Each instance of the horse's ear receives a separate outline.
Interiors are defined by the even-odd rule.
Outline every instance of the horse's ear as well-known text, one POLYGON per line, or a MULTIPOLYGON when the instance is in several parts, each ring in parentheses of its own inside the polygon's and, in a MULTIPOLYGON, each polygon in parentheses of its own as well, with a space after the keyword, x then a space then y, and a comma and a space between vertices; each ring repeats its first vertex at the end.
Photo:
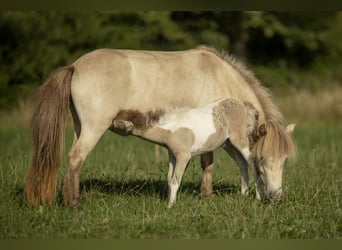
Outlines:
POLYGON ((286 126, 286 132, 290 134, 294 131, 296 124, 290 124, 286 126))
POLYGON ((264 123, 260 125, 259 128, 259 133, 260 137, 265 136, 267 133, 266 124, 264 123))

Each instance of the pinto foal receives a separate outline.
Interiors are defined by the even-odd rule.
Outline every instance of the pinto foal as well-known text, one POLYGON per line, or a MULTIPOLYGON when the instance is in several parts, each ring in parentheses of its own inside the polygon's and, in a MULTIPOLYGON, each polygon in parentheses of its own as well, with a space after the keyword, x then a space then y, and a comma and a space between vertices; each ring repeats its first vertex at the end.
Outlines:
POLYGON ((191 157, 216 150, 217 148, 221 147, 231 155, 236 161, 240 167, 242 182, 241 190, 244 195, 247 191, 248 185, 248 172, 247 168, 249 164, 254 172, 255 172, 250 150, 258 138, 263 135, 263 129, 259 129, 258 122, 258 113, 250 103, 243 103, 235 99, 220 99, 198 108, 190 109, 178 109, 170 111, 159 110, 155 112, 151 111, 144 113, 137 110, 121 110, 116 116, 110 129, 121 134, 133 135, 163 146, 167 148, 169 155, 168 188, 169 208, 175 202, 178 189, 185 169, 191 157))

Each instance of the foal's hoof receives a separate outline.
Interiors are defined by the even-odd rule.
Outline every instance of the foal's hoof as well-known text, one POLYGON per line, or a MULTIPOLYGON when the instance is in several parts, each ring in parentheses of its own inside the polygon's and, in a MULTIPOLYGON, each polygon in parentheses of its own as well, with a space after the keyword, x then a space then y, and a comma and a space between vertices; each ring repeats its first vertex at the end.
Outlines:
POLYGON ((250 194, 249 191, 245 191, 240 193, 242 194, 240 195, 244 196, 248 196, 250 194))
POLYGON ((176 202, 169 202, 167 208, 171 208, 175 203, 176 202))

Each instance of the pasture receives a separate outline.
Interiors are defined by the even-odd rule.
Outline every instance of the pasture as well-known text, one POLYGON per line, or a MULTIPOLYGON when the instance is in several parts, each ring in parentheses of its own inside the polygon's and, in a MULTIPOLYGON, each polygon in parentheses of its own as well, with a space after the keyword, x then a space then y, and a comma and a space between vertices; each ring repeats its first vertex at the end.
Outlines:
MULTIPOLYGON (((214 238, 264 238, 268 239, 289 238, 342 238, 341 208, 342 166, 342 127, 335 123, 318 123, 299 123, 294 133, 298 148, 298 156, 296 162, 289 162, 285 165, 283 184, 285 200, 278 204, 264 204, 255 200, 254 185, 251 194, 247 197, 240 196, 240 180, 238 167, 221 149, 215 153, 215 166, 213 178, 215 196, 211 198, 202 198, 199 192, 201 177, 201 170, 198 158, 193 159, 186 170, 178 195, 178 201, 171 209, 167 208, 166 194, 167 156, 166 150, 161 149, 159 159, 155 158, 154 145, 132 137, 126 138, 107 132, 86 161, 81 173, 81 212, 75 212, 62 207, 60 193, 55 207, 51 208, 41 207, 37 209, 30 208, 23 200, 24 181, 30 157, 30 135, 28 129, 21 126, 1 124, 0 130, 0 238, 150 238, 154 239, 177 238, 203 239, 214 238)), ((66 148, 70 147, 72 136, 72 130, 69 126, 67 130, 66 148)), ((66 170, 64 153, 63 165, 60 169, 59 184, 63 180, 66 170)))
MULTIPOLYGON (((3 12, 0 21, 0 35, 6 38, 0 46, 3 56, 0 81, 0 239, 90 239, 338 239, 342 238, 341 206, 342 158, 342 92, 340 62, 342 52, 341 41, 342 13, 283 13, 259 12, 154 12, 71 13, 3 12), (133 137, 125 138, 107 131, 85 161, 80 175, 80 190, 81 210, 77 212, 63 207, 61 187, 67 173, 66 155, 70 148, 73 135, 70 116, 59 174, 56 206, 31 208, 24 199, 25 179, 32 156, 32 141, 28 126, 32 113, 28 98, 35 92, 34 88, 57 66, 66 65, 86 52, 100 47, 164 50, 176 50, 194 47, 198 44, 205 44, 241 55, 266 86, 271 89, 274 102, 278 104, 287 122, 298 124, 293 134, 298 148, 297 160, 285 164, 282 189, 285 196, 280 203, 269 204, 255 200, 254 178, 250 178, 251 193, 246 197, 240 195, 240 170, 222 149, 215 152, 215 163, 213 179, 214 197, 202 197, 199 191, 202 175, 198 157, 191 160, 185 173, 177 196, 177 203, 169 210, 166 195, 168 165, 166 149, 155 150, 154 145, 133 137), (83 27, 88 27, 87 32, 83 32, 83 27)), ((40 110, 34 117, 36 146, 45 140, 52 141, 69 105, 71 89, 64 83, 74 81, 72 99, 82 120, 83 135, 74 148, 70 162, 74 169, 66 180, 65 199, 67 206, 79 208, 78 169, 88 148, 107 127, 115 112, 122 108, 145 110, 161 106, 205 104, 208 100, 229 94, 241 100, 250 100, 252 105, 262 105, 266 122, 280 120, 268 97, 261 99, 262 90, 255 79, 233 59, 206 47, 201 51, 170 53, 127 51, 123 54, 107 50, 97 50, 51 77, 37 100, 41 101, 40 110), (146 88, 154 91, 151 97, 145 93, 146 88), (62 109, 54 109, 57 102, 62 109), (78 76, 71 78, 75 70, 78 76)), ((27 190, 31 195, 30 204, 50 203, 55 183, 34 174, 42 172, 39 166, 53 169, 55 143, 50 143, 38 152, 27 190)), ((261 145, 280 145, 267 141, 261 145)))

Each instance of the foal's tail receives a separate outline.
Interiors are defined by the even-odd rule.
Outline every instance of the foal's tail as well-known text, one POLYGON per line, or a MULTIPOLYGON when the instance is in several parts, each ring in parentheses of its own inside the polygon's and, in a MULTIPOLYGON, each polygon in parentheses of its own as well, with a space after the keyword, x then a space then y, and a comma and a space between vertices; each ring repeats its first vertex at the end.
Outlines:
POLYGON ((25 188, 25 196, 29 204, 33 206, 44 205, 52 206, 54 202, 56 192, 57 182, 58 167, 60 163, 61 153, 61 147, 64 141, 64 135, 68 111, 71 95, 71 81, 74 70, 74 66, 70 65, 65 67, 60 68, 53 72, 46 81, 39 89, 35 98, 35 104, 36 104, 31 122, 33 147, 32 163, 28 171, 25 188))

